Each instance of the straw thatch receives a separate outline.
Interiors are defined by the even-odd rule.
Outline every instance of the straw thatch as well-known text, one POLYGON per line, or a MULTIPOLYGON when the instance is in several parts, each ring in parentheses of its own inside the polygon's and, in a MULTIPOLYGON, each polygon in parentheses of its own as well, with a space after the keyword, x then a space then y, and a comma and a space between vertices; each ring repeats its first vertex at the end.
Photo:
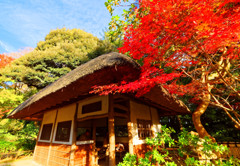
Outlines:
MULTIPOLYGON (((82 99, 89 95, 89 91, 91 90, 94 85, 104 85, 121 81, 123 77, 127 75, 130 79, 134 80, 138 78, 140 73, 140 66, 132 59, 125 55, 112 52, 114 53, 105 54, 94 59, 78 67, 61 78, 40 91, 36 94, 31 97, 20 105, 9 114, 9 118, 25 119, 36 120, 41 120, 41 116, 40 119, 36 116, 41 112, 71 101, 78 99, 82 99)), ((181 102, 172 97, 166 90, 161 87, 156 87, 141 98, 143 100, 164 108, 170 112, 174 112, 178 114, 182 114, 189 113, 189 111, 185 105, 181 102)))

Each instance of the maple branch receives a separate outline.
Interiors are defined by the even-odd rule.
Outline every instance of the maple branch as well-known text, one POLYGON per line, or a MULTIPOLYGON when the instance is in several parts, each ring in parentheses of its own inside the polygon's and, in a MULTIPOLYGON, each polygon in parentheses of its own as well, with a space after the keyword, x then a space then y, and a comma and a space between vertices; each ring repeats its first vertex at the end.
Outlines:
POLYGON ((218 104, 211 103, 211 104, 222 108, 227 110, 228 111, 232 112, 237 116, 235 117, 240 117, 240 116, 232 107, 227 100, 221 97, 222 96, 217 96, 220 98, 231 108, 228 108, 224 106, 223 107, 223 103, 222 105, 217 98, 210 92, 210 93, 213 98, 218 104))
MULTIPOLYGON (((231 74, 229 73, 229 69, 230 67, 229 62, 226 62, 226 58, 224 62, 224 60, 221 55, 221 60, 218 62, 214 61, 214 59, 210 58, 208 54, 205 54, 207 59, 209 59, 210 60, 213 67, 218 74, 218 79, 220 76, 220 78, 227 87, 231 87, 229 88, 232 89, 238 96, 239 97, 240 97, 240 93, 233 88, 232 85, 229 84, 224 77, 227 74, 231 74), (220 72, 219 70, 221 69, 222 71, 220 72), (212 63, 214 62, 215 64, 212 63), (223 73, 224 75, 221 74, 223 73), (223 65, 220 65, 221 64, 223 65)), ((230 60, 228 59, 227 59, 228 61, 230 60)), ((233 76, 232 78, 234 78, 233 76)))
POLYGON ((225 79, 223 75, 222 77, 222 74, 217 70, 216 70, 219 75, 223 81, 223 82, 228 88, 229 86, 231 90, 232 89, 238 96, 239 97, 240 97, 240 93, 233 88, 232 85, 230 85, 225 79))
MULTIPOLYGON (((240 130, 240 122, 239 118, 237 118, 235 113, 236 113, 233 109, 229 109, 229 108, 223 106, 215 96, 209 91, 208 90, 209 93, 213 98, 217 104, 215 104, 211 103, 211 104, 219 107, 223 109, 230 119, 235 123, 235 127, 240 130), (233 112, 235 116, 237 119, 237 120, 233 118, 231 114, 230 115, 229 111, 233 112)), ((240 115, 238 114, 237 114, 238 116, 240 115)))
POLYGON ((227 103, 227 100, 223 98, 220 96, 219 96, 230 108, 230 109, 233 113, 237 119, 240 124, 240 121, 238 117, 240 117, 240 116, 232 107, 229 103, 228 101, 227 103))
POLYGON ((181 68, 181 71, 185 73, 183 74, 187 74, 186 75, 194 80, 197 80, 195 78, 190 75, 184 70, 181 68))
MULTIPOLYGON (((222 108, 231 120, 235 123, 235 127, 238 129, 240 129, 240 122, 238 117, 237 120, 234 119, 230 113, 229 114, 230 109, 218 104, 212 103, 210 104, 221 108, 222 108)), ((238 116, 240 115, 238 114, 237 114, 238 116)))
POLYGON ((224 106, 219 101, 211 92, 209 92, 211 96, 215 100, 216 103, 210 103, 213 105, 220 107, 220 108, 226 109, 226 110, 231 111, 232 110, 224 106), (216 104, 217 103, 217 104, 216 104))
POLYGON ((235 124, 235 127, 240 130, 240 123, 235 120, 226 109, 223 109, 225 112, 229 117, 235 124))

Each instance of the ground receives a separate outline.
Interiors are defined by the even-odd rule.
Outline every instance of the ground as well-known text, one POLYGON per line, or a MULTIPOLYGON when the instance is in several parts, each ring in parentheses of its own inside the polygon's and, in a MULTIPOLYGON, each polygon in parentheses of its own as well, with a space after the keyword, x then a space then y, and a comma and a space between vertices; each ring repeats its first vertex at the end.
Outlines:
POLYGON ((32 157, 27 157, 25 158, 24 158, 12 161, 4 162, 0 162, 0 166, 39 166, 39 165, 35 163, 32 159, 32 157))

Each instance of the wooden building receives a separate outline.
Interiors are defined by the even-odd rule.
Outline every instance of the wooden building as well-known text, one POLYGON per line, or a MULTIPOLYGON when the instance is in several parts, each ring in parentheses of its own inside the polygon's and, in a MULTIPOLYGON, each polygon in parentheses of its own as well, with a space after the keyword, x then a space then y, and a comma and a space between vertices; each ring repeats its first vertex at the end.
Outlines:
POLYGON ((140 67, 136 62, 127 56, 117 53, 109 53, 98 57, 82 65, 48 86, 31 97, 11 112, 8 118, 22 119, 36 121, 41 121, 41 125, 34 153, 34 160, 41 165, 54 166, 63 166, 108 165, 113 166, 120 160, 127 151, 133 154, 142 155, 147 149, 144 138, 148 137, 152 137, 162 128, 158 119, 162 116, 185 114, 190 112, 184 104, 169 94, 165 89, 160 86, 154 87, 151 91, 137 99, 134 94, 119 94, 103 96, 89 93, 94 85, 104 85, 118 82, 127 77, 130 81, 138 78, 140 74, 140 67))

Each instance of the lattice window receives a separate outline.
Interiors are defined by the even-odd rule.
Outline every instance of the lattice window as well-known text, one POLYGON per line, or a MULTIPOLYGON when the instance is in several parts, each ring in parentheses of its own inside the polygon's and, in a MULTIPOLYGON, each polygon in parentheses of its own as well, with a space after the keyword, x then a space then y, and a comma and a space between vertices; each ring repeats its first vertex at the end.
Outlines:
POLYGON ((66 121, 62 122, 59 122, 57 126, 57 130, 55 140, 56 141, 69 142, 71 129, 71 125, 72 121, 66 121))
POLYGON ((49 123, 51 124, 44 124, 42 130, 40 140, 44 140, 49 141, 50 139, 51 134, 52 130, 53 123, 49 123))
POLYGON ((144 139, 148 137, 152 137, 152 132, 151 128, 152 124, 151 120, 147 120, 137 119, 138 133, 139 139, 144 139))

